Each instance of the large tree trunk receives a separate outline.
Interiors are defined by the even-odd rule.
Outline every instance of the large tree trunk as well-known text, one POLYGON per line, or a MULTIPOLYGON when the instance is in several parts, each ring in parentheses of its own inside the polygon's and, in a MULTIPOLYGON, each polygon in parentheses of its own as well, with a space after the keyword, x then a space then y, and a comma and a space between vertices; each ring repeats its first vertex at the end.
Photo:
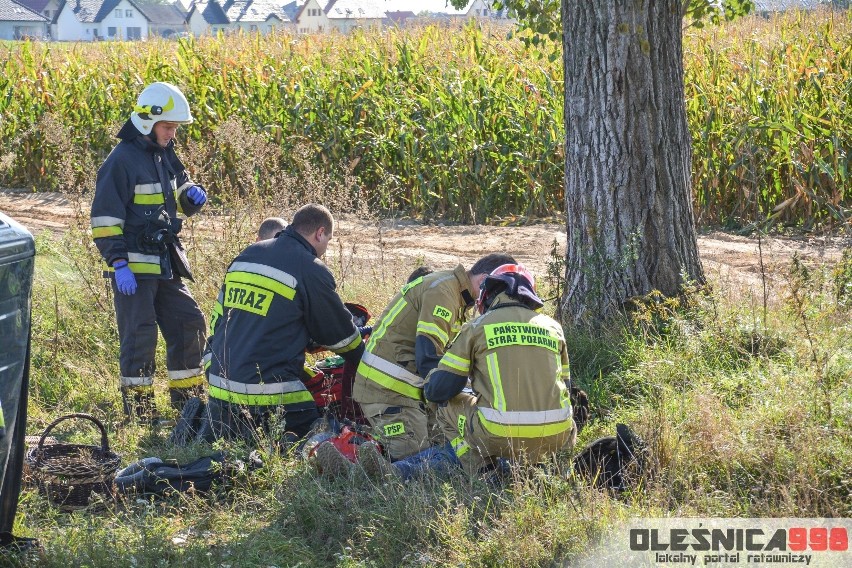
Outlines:
POLYGON ((679 293, 685 278, 703 284, 704 276, 698 254, 691 194, 691 148, 684 101, 682 46, 682 0, 561 0, 564 39, 566 150, 565 203, 567 229, 566 286, 562 302, 562 319, 565 324, 599 324, 622 312, 626 300, 657 290, 668 296, 679 293))

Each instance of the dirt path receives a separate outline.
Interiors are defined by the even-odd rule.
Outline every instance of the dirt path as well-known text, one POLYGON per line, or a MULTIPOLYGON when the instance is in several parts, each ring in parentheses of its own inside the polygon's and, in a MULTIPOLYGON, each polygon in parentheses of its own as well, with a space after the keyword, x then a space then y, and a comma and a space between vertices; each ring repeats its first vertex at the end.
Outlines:
MULTIPOLYGON (((564 227, 557 224, 544 224, 514 227, 403 224, 387 221, 382 223, 381 240, 377 226, 345 222, 341 223, 339 234, 345 248, 357 243, 355 255, 367 260, 396 257, 412 265, 419 261, 441 268, 451 266, 458 262, 468 265, 484 254, 496 251, 506 251, 541 274, 546 269, 554 239, 558 242, 559 250, 564 250, 566 239, 564 227)), ((770 283, 779 281, 783 270, 795 254, 813 264, 837 260, 849 242, 838 239, 777 237, 764 238, 759 247, 757 238, 743 237, 720 232, 711 232, 699 235, 699 249, 708 278, 717 284, 734 290, 746 288, 758 292, 762 289, 761 252, 765 273, 770 283)), ((56 232, 65 231, 74 216, 74 205, 63 195, 55 193, 27 193, 0 191, 0 209, 36 233, 46 229, 56 232)))

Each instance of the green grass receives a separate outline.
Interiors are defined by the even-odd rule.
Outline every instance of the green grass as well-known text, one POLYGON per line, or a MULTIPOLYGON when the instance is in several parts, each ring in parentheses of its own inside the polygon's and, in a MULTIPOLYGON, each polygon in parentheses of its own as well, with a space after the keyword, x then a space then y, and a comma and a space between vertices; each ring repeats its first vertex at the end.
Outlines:
MULTIPOLYGON (((848 285, 852 256, 848 255, 834 266, 794 265, 772 294, 765 318, 731 291, 718 287, 712 296, 694 296, 689 306, 650 302, 634 311, 630 320, 595 337, 577 331, 568 333, 575 380, 590 393, 594 413, 577 446, 613 433, 616 421, 630 424, 651 446, 651 468, 641 486, 620 498, 596 491, 568 474, 569 455, 547 468, 518 473, 502 492, 460 476, 409 483, 374 484, 361 474, 342 482, 318 478, 310 465, 292 455, 266 454, 265 469, 233 477, 207 495, 192 494, 150 501, 132 499, 96 512, 58 513, 31 486, 23 489, 15 533, 39 537, 45 546, 42 566, 233 566, 548 566, 575 558, 609 528, 631 516, 851 516, 852 471, 852 331, 848 285)), ((120 426, 116 331, 109 299, 89 238, 73 229, 63 236, 39 235, 33 299, 34 349, 29 433, 38 433, 57 415, 75 411, 91 412, 107 423, 111 443, 126 463, 148 455, 187 460, 213 451, 207 444, 178 450, 165 445, 166 432, 120 426)), ((234 202, 189 228, 198 278, 192 289, 207 313, 227 263, 265 215, 281 212, 258 201, 234 202)), ((340 273, 356 261, 344 233, 329 264, 338 275, 345 298, 358 300, 378 314, 411 267, 381 261, 365 271, 340 273)), ((59 432, 79 441, 95 439, 90 427, 77 423, 59 432)), ((219 444, 237 457, 245 456, 245 448, 219 444)), ((161 349, 158 388, 165 384, 161 349)), ((163 389, 159 392, 160 408, 168 407, 163 389)))

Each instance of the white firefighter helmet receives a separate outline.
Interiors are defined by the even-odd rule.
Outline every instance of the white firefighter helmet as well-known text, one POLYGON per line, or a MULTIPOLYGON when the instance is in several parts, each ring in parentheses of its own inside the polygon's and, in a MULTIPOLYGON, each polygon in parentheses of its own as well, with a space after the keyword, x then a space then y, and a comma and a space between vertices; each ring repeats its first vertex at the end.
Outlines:
POLYGON ((187 100, 181 91, 173 85, 165 82, 155 82, 145 88, 138 97, 137 102, 131 115, 131 120, 135 127, 143 134, 150 134, 155 123, 160 121, 173 122, 181 124, 189 124, 193 122, 187 100))

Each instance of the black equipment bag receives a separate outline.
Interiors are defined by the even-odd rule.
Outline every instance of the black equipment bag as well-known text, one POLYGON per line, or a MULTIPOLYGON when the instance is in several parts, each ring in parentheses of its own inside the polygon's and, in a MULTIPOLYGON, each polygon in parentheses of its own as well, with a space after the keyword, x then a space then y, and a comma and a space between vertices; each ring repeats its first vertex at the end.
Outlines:
POLYGON ((599 488, 609 488, 619 492, 624 491, 635 484, 641 477, 645 471, 647 452, 647 446, 643 440, 630 429, 628 425, 618 423, 616 427, 616 436, 604 437, 593 442, 587 447, 574 459, 573 466, 575 473, 586 478, 599 488))
POLYGON ((180 465, 172 462, 166 463, 161 459, 153 457, 143 459, 132 464, 118 473, 115 480, 117 490, 121 492, 132 492, 161 495, 174 491, 184 492, 191 490, 203 492, 210 490, 214 483, 223 479, 227 469, 224 452, 217 452, 211 455, 202 457, 186 464, 180 465))

